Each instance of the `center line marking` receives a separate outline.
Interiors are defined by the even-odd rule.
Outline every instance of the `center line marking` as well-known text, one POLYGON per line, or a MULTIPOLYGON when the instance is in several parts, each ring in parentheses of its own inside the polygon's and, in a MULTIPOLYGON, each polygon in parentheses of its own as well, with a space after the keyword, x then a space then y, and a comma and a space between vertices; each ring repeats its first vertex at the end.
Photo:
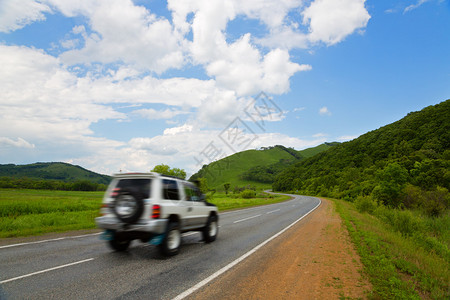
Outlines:
POLYGON ((1 281, 0 280, 0 284, 2 284, 20 279, 36 275, 47 272, 63 268, 82 263, 94 260, 94 258, 89 258, 91 259, 88 259, 80 261, 67 264, 51 268, 24 275, 9 279, 1 281))
POLYGON ((100 232, 101 233, 96 233, 83 235, 73 236, 63 237, 45 240, 29 242, 14 244, 2 246, 0 246, 0 249, 8 248, 13 247, 29 245, 36 244, 58 241, 70 239, 74 239, 92 236, 99 235, 102 233, 100 232))
POLYGON ((270 211, 265 214, 270 214, 281 210, 279 209, 275 209, 277 210, 270 211))
POLYGON ((245 221, 251 219, 258 217, 262 216, 260 215, 262 214, 259 214, 257 215, 243 219, 235 221, 232 223, 237 223, 245 221))

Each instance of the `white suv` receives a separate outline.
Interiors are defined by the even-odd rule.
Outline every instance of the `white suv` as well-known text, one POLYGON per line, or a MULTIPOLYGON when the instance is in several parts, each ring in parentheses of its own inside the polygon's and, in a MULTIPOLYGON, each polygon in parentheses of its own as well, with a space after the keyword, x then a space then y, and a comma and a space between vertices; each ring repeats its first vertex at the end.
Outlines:
POLYGON ((178 254, 181 241, 181 233, 188 231, 201 231, 205 242, 210 243, 216 239, 218 232, 218 210, 216 206, 207 202, 197 186, 190 182, 181 179, 154 173, 128 173, 115 175, 105 194, 101 210, 101 216, 95 219, 98 227, 106 230, 102 236, 114 250, 125 251, 133 239, 139 239, 143 242, 147 242, 159 246, 163 255, 170 256, 178 254))

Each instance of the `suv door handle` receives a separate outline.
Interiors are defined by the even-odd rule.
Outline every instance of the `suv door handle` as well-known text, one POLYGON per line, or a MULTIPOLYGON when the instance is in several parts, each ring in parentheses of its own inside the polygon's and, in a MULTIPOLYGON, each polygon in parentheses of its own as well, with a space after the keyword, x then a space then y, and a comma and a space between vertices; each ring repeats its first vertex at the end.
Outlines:
POLYGON ((190 212, 194 209, 192 207, 188 207, 188 210, 186 211, 190 212))

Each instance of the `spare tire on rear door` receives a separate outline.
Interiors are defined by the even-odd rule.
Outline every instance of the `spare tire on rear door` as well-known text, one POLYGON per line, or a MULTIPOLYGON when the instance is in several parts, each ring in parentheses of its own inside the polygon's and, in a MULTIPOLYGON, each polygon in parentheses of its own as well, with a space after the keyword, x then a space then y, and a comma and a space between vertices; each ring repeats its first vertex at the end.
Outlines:
POLYGON ((135 192, 129 189, 121 189, 118 193, 113 203, 113 211, 116 216, 123 222, 128 223, 135 223, 141 216, 143 212, 144 208, 144 198, 141 193, 135 192))

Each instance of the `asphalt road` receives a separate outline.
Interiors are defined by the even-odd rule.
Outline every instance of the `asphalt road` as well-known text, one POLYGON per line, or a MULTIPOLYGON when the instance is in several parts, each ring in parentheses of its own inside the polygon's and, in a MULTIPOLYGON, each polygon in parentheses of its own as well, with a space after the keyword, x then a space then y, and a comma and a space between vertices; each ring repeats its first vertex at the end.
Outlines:
POLYGON ((188 233, 183 236, 180 254, 171 258, 162 257, 155 246, 134 241, 126 253, 112 252, 107 246, 105 241, 100 240, 98 234, 89 235, 0 247, 0 299, 7 299, 149 299, 171 299, 188 294, 194 286, 200 287, 199 283, 210 277, 217 276, 231 265, 257 247, 318 206, 321 201, 316 198, 296 195, 293 200, 281 203, 236 211, 221 213, 219 222, 220 226, 218 239, 209 245, 201 242, 201 233, 188 233))

